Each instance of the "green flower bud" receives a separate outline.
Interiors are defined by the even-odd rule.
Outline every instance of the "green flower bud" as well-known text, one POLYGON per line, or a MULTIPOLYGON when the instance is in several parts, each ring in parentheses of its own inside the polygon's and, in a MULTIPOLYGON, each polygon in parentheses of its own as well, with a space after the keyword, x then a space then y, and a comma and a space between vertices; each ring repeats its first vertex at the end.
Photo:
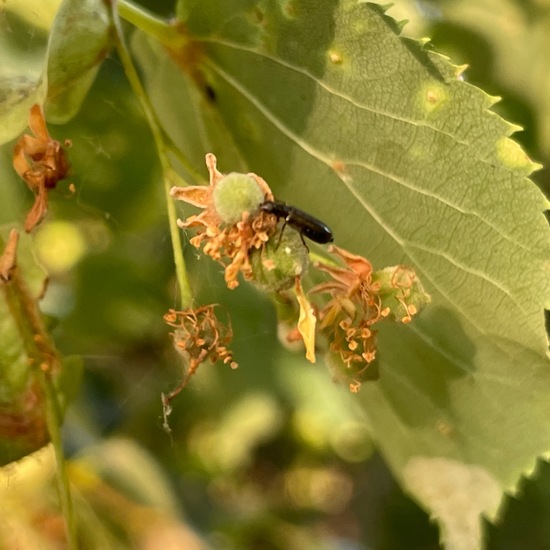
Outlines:
POLYGON ((269 240, 263 248, 251 251, 250 260, 255 283, 262 288, 270 292, 279 292, 289 288, 294 284, 296 276, 302 276, 307 269, 309 260, 308 249, 304 244, 299 233, 287 225, 281 235, 283 224, 278 225, 279 229, 269 240))
POLYGON ((401 265, 388 267, 373 273, 372 278, 373 283, 377 283, 381 286, 377 293, 381 300, 381 310, 389 308, 389 318, 395 321, 406 323, 410 321, 412 317, 421 311, 431 301, 431 297, 424 289, 414 270, 401 265))
POLYGON ((222 221, 230 225, 234 225, 240 221, 244 211, 254 214, 264 199, 263 193, 256 181, 250 175, 239 173, 229 173, 214 186, 213 193, 214 206, 222 221))

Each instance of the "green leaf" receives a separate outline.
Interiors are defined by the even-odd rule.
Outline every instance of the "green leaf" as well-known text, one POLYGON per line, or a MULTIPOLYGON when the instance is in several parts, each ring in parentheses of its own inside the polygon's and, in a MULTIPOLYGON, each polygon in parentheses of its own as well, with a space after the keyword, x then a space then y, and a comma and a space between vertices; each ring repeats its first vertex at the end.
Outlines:
POLYGON ((45 82, 39 75, 18 75, 8 76, 4 74, 0 78, 0 145, 9 142, 22 132, 26 126, 30 109, 35 103, 42 103, 46 93, 45 82))
MULTIPOLYGON (((514 492, 521 474, 531 474, 536 457, 550 450, 550 378, 543 310, 550 292, 548 227, 542 213, 548 203, 527 177, 536 167, 509 137, 517 129, 488 110, 496 100, 460 79, 460 69, 416 42, 399 37, 400 26, 372 4, 330 0, 268 3, 242 0, 224 8, 216 1, 178 2, 178 11, 194 41, 187 51, 171 53, 187 70, 180 83, 187 96, 200 94, 200 124, 173 116, 182 143, 194 141, 218 156, 220 171, 241 170, 233 164, 235 149, 248 168, 266 179, 278 198, 314 214, 332 227, 337 245, 367 256, 377 269, 402 263, 415 269, 433 301, 417 320, 406 326, 385 326, 380 335, 380 381, 364 384, 360 395, 379 445, 395 473, 409 491, 438 519, 448 550, 481 548, 481 514, 494 520, 504 492, 514 492)), ((167 77, 157 69, 171 63, 163 52, 156 51, 144 66, 146 82, 155 89, 154 100, 161 110, 177 96, 167 77)))
POLYGON ((97 74, 100 64, 109 52, 110 46, 111 19, 107 3, 101 0, 64 0, 58 13, 51 31, 48 49, 48 99, 46 105, 47 118, 55 123, 64 123, 70 120, 78 111, 97 74))
POLYGON ((446 24, 446 31, 462 32, 466 30, 486 41, 491 63, 484 69, 492 72, 497 83, 509 91, 509 95, 515 94, 519 97, 524 97, 529 104, 536 108, 537 118, 536 130, 541 151, 547 158, 550 153, 550 98, 548 92, 550 81, 550 60, 546 53, 550 47, 550 20, 547 15, 549 7, 530 2, 520 3, 510 0, 459 0, 451 2, 441 2, 441 8, 446 24))
POLYGON ((0 20, 0 145, 12 140, 22 132, 27 124, 29 109, 34 104, 43 102, 47 92, 47 84, 44 74, 44 59, 47 42, 47 37, 42 24, 53 17, 55 7, 45 1, 41 7, 28 2, 22 3, 17 0, 10 0, 3 4, 0 20))
MULTIPOLYGON (((44 390, 44 376, 39 363, 39 353, 46 354, 51 350, 46 345, 38 346, 38 342, 44 343, 45 339, 36 317, 39 313, 36 304, 44 294, 47 277, 46 271, 35 258, 32 240, 28 234, 21 233, 18 240, 15 267, 10 272, 10 280, 0 279, 0 396, 0 464, 6 464, 29 454, 42 447, 49 439, 46 423, 46 394, 44 390)), ((76 396, 82 378, 82 361, 80 357, 72 356, 64 359, 61 368, 53 376, 60 415, 64 413, 68 405, 76 396)), ((0 230, 0 251, 4 251, 10 227, 2 226, 0 230)))
MULTIPOLYGON (((11 282, 0 286, 0 374, 0 463, 5 464, 28 454, 43 446, 48 440, 45 422, 44 397, 37 367, 30 366, 25 343, 25 337, 22 333, 21 315, 25 315, 15 304, 8 286, 15 283, 11 282)), ((36 261, 32 251, 32 243, 28 234, 22 233, 19 238, 17 253, 17 269, 26 288, 29 298, 36 300, 43 294, 47 274, 36 261)), ((4 226, 0 230, 2 246, 6 243, 9 229, 4 226)))
POLYGON ((20 3, 10 0, 5 7, 5 18, 0 21, 0 145, 13 139, 23 131, 27 124, 29 109, 34 104, 43 104, 46 100, 46 114, 49 122, 65 123, 77 113, 94 80, 100 65, 110 50, 111 19, 107 4, 101 0, 65 0, 61 3, 54 0, 37 5, 33 2, 20 3), (48 41, 45 33, 51 27, 48 41))

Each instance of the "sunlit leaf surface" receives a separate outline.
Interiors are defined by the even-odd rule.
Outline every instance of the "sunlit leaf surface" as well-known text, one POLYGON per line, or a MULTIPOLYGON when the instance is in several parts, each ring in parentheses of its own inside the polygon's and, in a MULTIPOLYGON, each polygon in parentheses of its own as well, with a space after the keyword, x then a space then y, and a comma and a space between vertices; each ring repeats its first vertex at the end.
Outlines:
POLYGON ((221 170, 232 171, 240 161, 267 180, 278 198, 314 214, 332 227, 337 245, 367 256, 377 269, 401 263, 414 267, 434 302, 409 326, 388 326, 380 335, 381 380, 364 385, 360 395, 381 449, 407 488, 439 519, 448 549, 476 548, 480 543, 480 513, 494 517, 504 490, 513 490, 521 474, 531 472, 537 456, 550 449, 550 382, 542 308, 547 305, 550 282, 548 275, 549 242, 546 222, 542 214, 547 202, 527 177, 535 167, 509 137, 516 128, 489 111, 494 99, 460 80, 460 70, 441 57, 425 51, 419 43, 399 38, 399 27, 374 4, 306 0, 266 5, 243 0, 224 7, 213 1, 179 4, 179 13, 193 39, 193 57, 180 52, 189 77, 181 77, 179 90, 163 78, 163 68, 174 62, 163 52, 151 50, 144 64, 146 82, 151 86, 161 113, 168 103, 175 106, 174 119, 190 105, 176 106, 175 97, 193 97, 202 115, 178 126, 176 140, 202 142, 203 150, 215 153, 221 170))

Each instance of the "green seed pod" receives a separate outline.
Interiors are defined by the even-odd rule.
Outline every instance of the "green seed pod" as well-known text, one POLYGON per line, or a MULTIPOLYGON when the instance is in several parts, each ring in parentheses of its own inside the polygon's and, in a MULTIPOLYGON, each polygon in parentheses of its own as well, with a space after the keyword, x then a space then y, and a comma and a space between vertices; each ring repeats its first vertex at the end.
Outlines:
POLYGON ((262 249, 252 251, 250 258, 255 283, 262 288, 270 292, 278 292, 290 288, 294 284, 296 276, 302 276, 307 270, 309 259, 308 250, 302 241, 299 233, 287 225, 284 229, 282 236, 280 232, 283 226, 282 222, 278 227, 279 231, 274 234, 262 249))
POLYGON ((220 180, 214 188, 213 193, 214 206, 222 221, 230 225, 234 225, 240 221, 244 211, 254 214, 264 199, 263 193, 255 180, 250 175, 239 173, 230 173, 220 180))

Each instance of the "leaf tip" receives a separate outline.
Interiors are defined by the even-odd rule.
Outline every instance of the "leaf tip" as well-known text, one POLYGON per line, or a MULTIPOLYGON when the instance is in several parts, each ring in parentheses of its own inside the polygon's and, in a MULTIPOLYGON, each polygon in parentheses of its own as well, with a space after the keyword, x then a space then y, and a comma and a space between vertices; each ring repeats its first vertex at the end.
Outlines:
POLYGON ((394 3, 392 2, 385 4, 380 4, 379 7, 383 13, 385 13, 391 8, 394 6, 394 3))
POLYGON ((457 78, 457 79, 464 80, 464 74, 469 67, 469 65, 467 64, 461 64, 463 65, 459 65, 455 66, 455 74, 457 78))
POLYGON ((407 25, 409 21, 408 19, 404 19, 400 21, 396 21, 396 24, 398 28, 399 32, 401 32, 406 25, 407 25))
POLYGON ((510 136, 518 132, 520 132, 524 131, 524 127, 520 125, 512 123, 508 123, 508 136, 510 136))
POLYGON ((525 171, 528 173, 538 170, 542 167, 541 165, 532 161, 518 143, 508 137, 502 137, 496 144, 496 150, 499 158, 505 166, 507 166, 512 169, 525 171))
POLYGON ((502 97, 501 96, 497 96, 487 95, 487 107, 490 108, 494 106, 495 104, 499 103, 502 99, 502 97))

